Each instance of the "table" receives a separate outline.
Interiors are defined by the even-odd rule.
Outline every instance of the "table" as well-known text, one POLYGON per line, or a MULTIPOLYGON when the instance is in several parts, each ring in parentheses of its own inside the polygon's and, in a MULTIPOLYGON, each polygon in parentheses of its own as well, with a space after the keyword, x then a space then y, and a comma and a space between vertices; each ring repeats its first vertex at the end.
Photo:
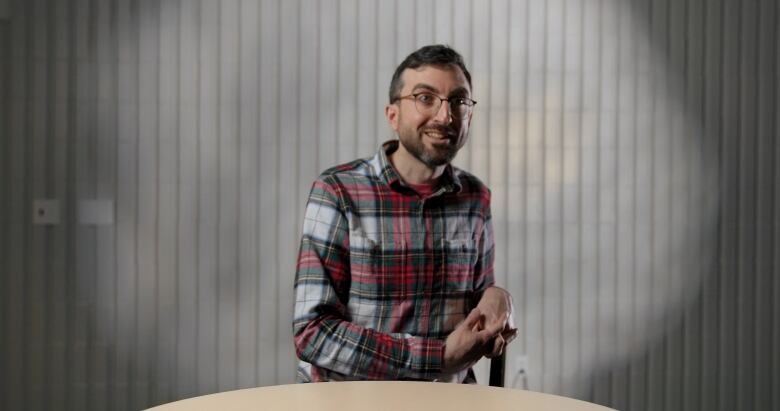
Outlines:
POLYGON ((385 381, 357 381, 282 385, 239 390, 196 397, 162 405, 151 409, 155 411, 197 411, 201 410, 242 411, 256 410, 309 411, 363 411, 367 410, 390 411, 440 410, 455 411, 522 410, 545 411, 561 410, 574 411, 605 411, 609 408, 569 398, 529 391, 476 385, 423 382, 385 381))

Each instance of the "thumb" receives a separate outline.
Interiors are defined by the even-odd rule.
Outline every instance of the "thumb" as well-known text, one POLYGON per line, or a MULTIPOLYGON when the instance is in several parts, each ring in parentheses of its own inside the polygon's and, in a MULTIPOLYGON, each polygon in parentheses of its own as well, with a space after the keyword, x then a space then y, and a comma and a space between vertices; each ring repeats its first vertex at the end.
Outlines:
POLYGON ((464 321, 464 325, 472 329, 480 322, 481 318, 481 312, 478 308, 474 308, 469 314, 464 321))

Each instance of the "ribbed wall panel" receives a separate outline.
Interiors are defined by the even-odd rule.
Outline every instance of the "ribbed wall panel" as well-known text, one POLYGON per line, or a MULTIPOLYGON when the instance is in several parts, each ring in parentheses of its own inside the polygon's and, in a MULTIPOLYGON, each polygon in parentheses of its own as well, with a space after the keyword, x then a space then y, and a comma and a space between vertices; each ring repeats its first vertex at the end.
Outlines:
MULTIPOLYGON (((774 0, 396 0, 108 0, 0 0, 0 398, 0 409, 133 410, 199 394, 293 382, 295 361, 291 339, 292 287, 304 203, 314 177, 326 167, 371 154, 392 135, 382 113, 394 67, 416 46, 446 42, 462 52, 473 75, 476 109, 470 142, 454 161, 491 185, 497 248, 495 277, 514 294, 520 338, 509 348, 506 385, 565 395, 629 410, 767 410, 780 408, 780 148, 780 8, 774 0), (93 199, 113 201, 113 224, 85 224, 80 217, 80 203, 93 199), (33 199, 59 199, 62 222, 56 226, 32 225, 33 199)), ((482 362, 478 371, 484 382, 487 364, 482 362)))

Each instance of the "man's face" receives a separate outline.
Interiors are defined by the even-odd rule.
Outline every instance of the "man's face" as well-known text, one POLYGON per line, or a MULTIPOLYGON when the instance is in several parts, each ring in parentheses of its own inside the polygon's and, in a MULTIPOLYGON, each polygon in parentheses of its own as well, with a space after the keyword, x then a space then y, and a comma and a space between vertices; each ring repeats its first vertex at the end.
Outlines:
MULTIPOLYGON (((431 169, 446 164, 452 160, 458 151, 467 142, 472 112, 461 118, 453 117, 448 102, 443 101, 435 114, 423 114, 418 111, 413 98, 403 98, 388 106, 386 113, 389 123, 398 135, 402 148, 431 169)), ((449 66, 423 66, 416 69, 407 69, 402 73, 403 87, 399 95, 404 96, 424 92, 443 98, 456 97, 471 97, 468 82, 461 70, 457 67, 449 66)))

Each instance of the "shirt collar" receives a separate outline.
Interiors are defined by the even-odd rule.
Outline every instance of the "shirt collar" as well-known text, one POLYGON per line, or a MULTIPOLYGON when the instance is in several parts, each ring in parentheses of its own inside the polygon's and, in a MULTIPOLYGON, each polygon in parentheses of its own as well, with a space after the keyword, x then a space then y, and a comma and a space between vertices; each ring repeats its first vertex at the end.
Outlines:
MULTIPOLYGON (((396 139, 384 142, 372 160, 375 174, 391 188, 396 188, 399 186, 406 186, 402 179, 389 160, 388 156, 398 149, 399 141, 396 139)), ((447 164, 441 178, 441 182, 440 187, 443 188, 445 193, 453 192, 457 193, 461 191, 462 185, 455 168, 451 164, 447 164)))

